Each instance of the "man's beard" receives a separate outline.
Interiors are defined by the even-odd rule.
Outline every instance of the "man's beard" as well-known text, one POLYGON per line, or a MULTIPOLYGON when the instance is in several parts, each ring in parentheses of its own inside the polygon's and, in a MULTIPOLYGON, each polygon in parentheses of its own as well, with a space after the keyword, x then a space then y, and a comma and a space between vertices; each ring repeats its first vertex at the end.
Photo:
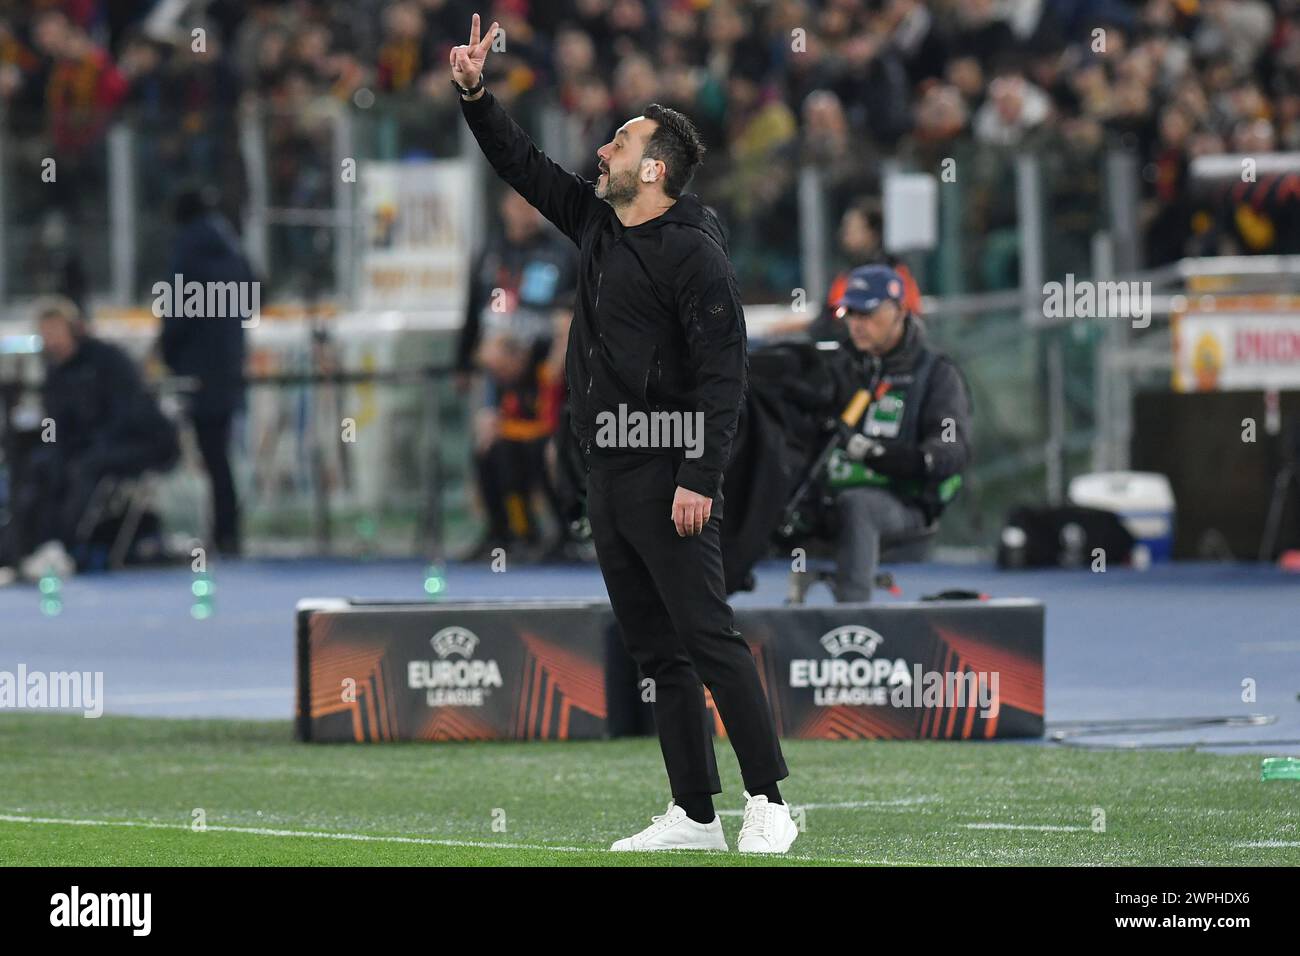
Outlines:
POLYGON ((634 171, 627 171, 620 174, 607 173, 604 189, 597 188, 597 196, 616 209, 620 207, 629 205, 636 199, 638 191, 637 179, 634 171))

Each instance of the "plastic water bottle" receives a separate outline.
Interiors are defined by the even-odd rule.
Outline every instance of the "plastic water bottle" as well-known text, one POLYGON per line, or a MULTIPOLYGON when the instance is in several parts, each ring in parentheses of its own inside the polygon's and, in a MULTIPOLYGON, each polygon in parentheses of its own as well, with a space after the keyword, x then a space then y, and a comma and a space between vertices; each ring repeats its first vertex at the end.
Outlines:
POLYGON ((436 564, 431 564, 426 568, 423 588, 430 597, 435 599, 443 597, 447 588, 447 581, 442 568, 436 564))
POLYGON ((192 580, 191 589, 194 600, 191 606, 191 616, 197 620, 205 620, 211 617, 214 611, 214 598, 215 588, 214 583, 206 572, 201 572, 192 580))
POLYGON ((1272 757, 1264 759, 1262 766, 1261 780, 1300 780, 1300 758, 1284 757, 1272 757))
POLYGON ((39 589, 42 596, 40 603, 41 610, 44 615, 51 617, 59 615, 63 608, 61 592, 61 578, 54 574, 46 572, 39 580, 39 589))

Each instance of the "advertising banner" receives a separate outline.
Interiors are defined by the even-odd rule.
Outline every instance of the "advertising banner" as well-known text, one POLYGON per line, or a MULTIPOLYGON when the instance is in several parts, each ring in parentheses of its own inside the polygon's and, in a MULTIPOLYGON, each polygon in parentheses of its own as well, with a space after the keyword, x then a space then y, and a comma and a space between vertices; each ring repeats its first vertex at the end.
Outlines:
POLYGON ((608 737, 605 675, 608 610, 582 602, 538 602, 507 604, 351 605, 346 602, 301 602, 298 613, 298 737, 305 740, 334 741, 582 739, 608 737))
MULTIPOLYGON (((654 732, 644 683, 623 647, 608 604, 592 602, 373 604, 305 601, 298 611, 299 739, 317 741, 588 739, 654 732)), ((1043 606, 1029 599, 817 607, 747 608, 737 612, 736 625, 751 647, 781 736, 802 739, 980 739, 1042 736, 1044 723, 1043 606)), ((727 733, 715 710, 715 732, 727 733)))
POLYGON ((1186 392, 1253 390, 1300 390, 1300 312, 1216 312, 1190 313, 1176 317, 1173 330, 1174 363, 1173 386, 1175 391, 1186 392))
POLYGON ((417 162, 368 162, 361 167, 362 209, 366 228, 361 267, 360 304, 362 309, 441 310, 460 313, 468 280, 472 183, 468 165, 461 159, 417 162))
POLYGON ((877 739, 971 739, 1042 736, 1044 715, 1043 606, 1035 601, 997 601, 747 609, 737 613, 737 625, 756 655, 781 736, 802 739, 872 738, 877 739))

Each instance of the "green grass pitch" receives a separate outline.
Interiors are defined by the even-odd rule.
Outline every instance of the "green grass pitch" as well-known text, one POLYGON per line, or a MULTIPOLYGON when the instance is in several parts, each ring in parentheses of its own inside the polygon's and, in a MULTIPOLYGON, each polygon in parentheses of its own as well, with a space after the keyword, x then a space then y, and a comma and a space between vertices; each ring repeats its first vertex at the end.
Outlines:
MULTIPOLYGON (((786 860, 727 853, 611 854, 608 844, 643 827, 666 804, 666 780, 654 739, 595 742, 350 745, 304 745, 292 741, 290 722, 174 720, 11 713, 0 716, 0 865, 798 865, 847 863, 931 865, 1300 864, 1300 783, 1259 780, 1260 756, 1183 752, 1095 752, 1007 743, 785 741, 792 776, 782 790, 790 805, 802 809, 804 829, 786 860), (201 809, 207 829, 192 829, 195 811, 201 809)), ((725 791, 716 801, 732 847, 740 826, 741 784, 729 746, 716 742, 725 791)))

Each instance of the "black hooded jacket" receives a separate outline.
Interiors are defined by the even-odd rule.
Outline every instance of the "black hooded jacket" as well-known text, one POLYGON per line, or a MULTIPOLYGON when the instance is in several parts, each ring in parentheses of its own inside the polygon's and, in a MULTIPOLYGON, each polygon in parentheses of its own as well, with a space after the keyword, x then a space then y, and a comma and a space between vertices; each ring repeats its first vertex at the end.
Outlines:
POLYGON ((85 335, 68 361, 48 366, 43 387, 44 411, 57 425, 57 446, 70 458, 94 459, 98 463, 114 462, 129 466, 124 469, 168 466, 178 452, 176 429, 147 391, 132 359, 119 346, 85 335))
MULTIPOLYGON (((191 399, 190 412, 197 419, 227 415, 242 406, 244 396, 243 371, 245 344, 243 323, 238 315, 223 316, 171 316, 163 319, 160 343, 163 359, 174 374, 197 377, 200 388, 191 399)), ((240 248, 232 227, 220 216, 206 215, 190 221, 179 230, 175 238, 167 283, 180 273, 184 282, 253 282, 255 276, 240 248)))
POLYGON ((710 497, 719 496, 745 388, 747 357, 743 309, 718 218, 693 194, 683 194, 666 213, 636 227, 624 227, 608 204, 596 196, 594 184, 564 169, 545 156, 487 92, 478 101, 462 101, 463 115, 494 170, 580 248, 577 297, 566 357, 572 432, 596 465, 601 457, 625 457, 629 452, 674 453, 673 449, 602 448, 596 441, 600 413, 665 411, 700 412, 703 418, 702 453, 696 458, 683 457, 676 474, 677 485, 710 497))

